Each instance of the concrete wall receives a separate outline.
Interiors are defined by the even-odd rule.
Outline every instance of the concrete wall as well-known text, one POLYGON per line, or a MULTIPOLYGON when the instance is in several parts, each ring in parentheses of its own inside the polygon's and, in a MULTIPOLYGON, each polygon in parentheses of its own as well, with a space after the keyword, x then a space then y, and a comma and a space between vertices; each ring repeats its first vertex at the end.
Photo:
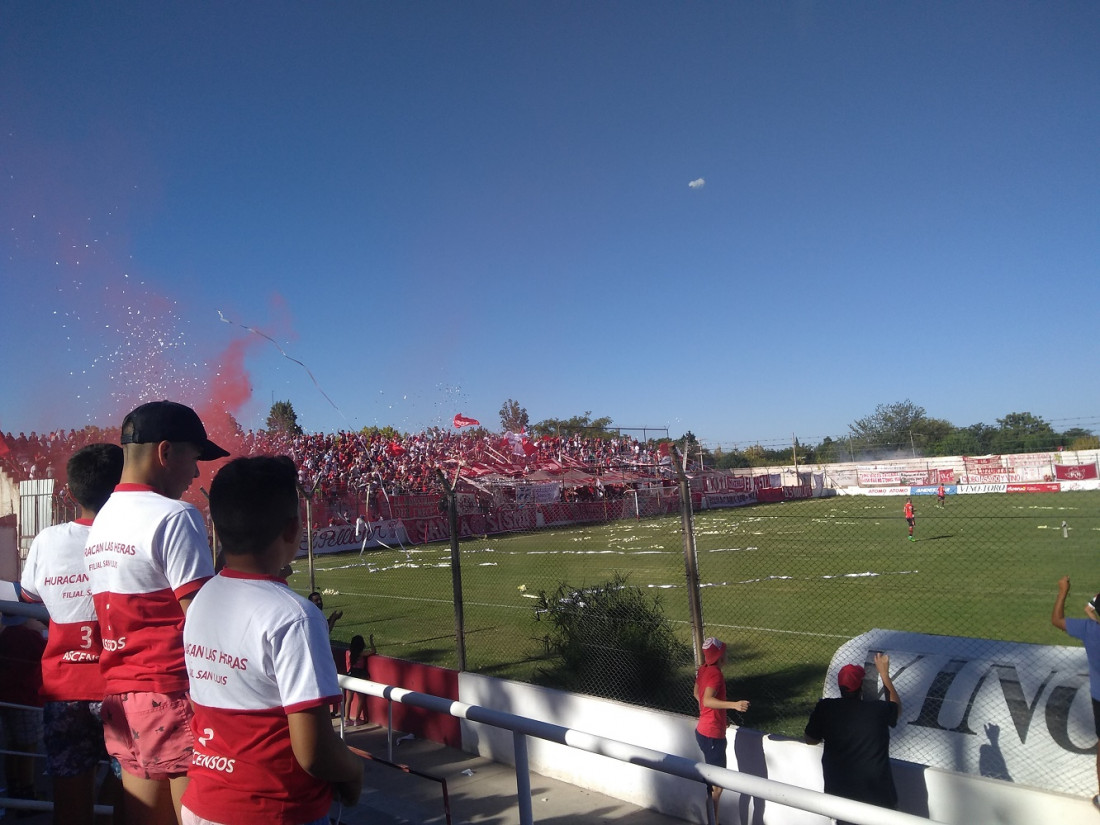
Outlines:
MULTIPOLYGON (((528 717, 692 759, 701 759, 694 738, 694 718, 472 674, 459 674, 459 701, 528 717)), ((1057 822, 1061 825, 1096 825, 1096 812, 1088 799, 1050 793, 1006 782, 895 761, 893 767, 902 810, 948 823, 1022 825, 1057 822)), ((528 743, 530 766, 538 773, 693 822, 705 822, 704 791, 697 783, 533 738, 528 743)), ((730 728, 728 767, 770 779, 815 790, 822 790, 820 748, 742 728, 730 728)), ((829 825, 826 818, 726 791, 722 797, 721 820, 754 825, 829 825)), ((504 763, 514 763, 512 732, 463 720, 462 749, 504 763)))

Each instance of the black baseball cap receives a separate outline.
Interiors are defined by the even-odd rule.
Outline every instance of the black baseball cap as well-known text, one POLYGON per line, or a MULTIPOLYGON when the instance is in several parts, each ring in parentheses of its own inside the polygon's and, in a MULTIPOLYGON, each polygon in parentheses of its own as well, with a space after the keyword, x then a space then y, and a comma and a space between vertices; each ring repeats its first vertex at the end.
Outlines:
POLYGON ((122 426, 121 444, 158 443, 162 441, 191 443, 200 449, 198 460, 205 461, 228 457, 230 453, 209 440, 205 429, 197 413, 188 406, 175 402, 164 400, 143 404, 127 415, 122 426))

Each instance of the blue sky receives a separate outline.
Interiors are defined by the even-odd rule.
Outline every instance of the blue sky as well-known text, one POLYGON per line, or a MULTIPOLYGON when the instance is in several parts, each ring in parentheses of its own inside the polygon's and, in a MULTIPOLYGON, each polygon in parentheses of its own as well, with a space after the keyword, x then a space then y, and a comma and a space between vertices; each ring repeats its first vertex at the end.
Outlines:
POLYGON ((1093 2, 361 3, 3 3, 0 31, 0 253, 5 308, 0 429, 14 432, 113 423, 140 401, 165 396, 198 404, 227 396, 244 427, 261 427, 273 400, 291 400, 307 431, 447 425, 458 411, 496 429, 502 402, 516 398, 534 421, 591 413, 623 427, 667 427, 674 438, 689 429, 708 446, 820 440, 884 404, 908 399, 960 427, 1027 410, 1057 425, 1100 429, 1097 316, 1100 285, 1100 5, 1093 2))

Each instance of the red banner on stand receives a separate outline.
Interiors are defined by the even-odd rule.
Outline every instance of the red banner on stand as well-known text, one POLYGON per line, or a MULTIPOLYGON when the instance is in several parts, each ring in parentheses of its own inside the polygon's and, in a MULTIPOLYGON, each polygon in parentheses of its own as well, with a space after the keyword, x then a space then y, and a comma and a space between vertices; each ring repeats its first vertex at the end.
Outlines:
POLYGON ((1075 465, 1059 465, 1054 465, 1055 477, 1060 480, 1086 480, 1098 478, 1097 468, 1095 464, 1075 465))

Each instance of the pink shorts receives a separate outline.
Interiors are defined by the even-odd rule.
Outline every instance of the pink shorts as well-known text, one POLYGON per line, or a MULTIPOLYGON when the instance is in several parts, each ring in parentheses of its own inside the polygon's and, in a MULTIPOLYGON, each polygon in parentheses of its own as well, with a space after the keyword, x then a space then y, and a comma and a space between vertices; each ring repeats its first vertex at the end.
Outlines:
POLYGON ((108 753, 117 759, 123 770, 146 779, 163 780, 187 774, 191 761, 194 741, 190 723, 192 712, 188 691, 175 693, 135 692, 106 695, 102 707, 102 715, 105 742, 108 753))

